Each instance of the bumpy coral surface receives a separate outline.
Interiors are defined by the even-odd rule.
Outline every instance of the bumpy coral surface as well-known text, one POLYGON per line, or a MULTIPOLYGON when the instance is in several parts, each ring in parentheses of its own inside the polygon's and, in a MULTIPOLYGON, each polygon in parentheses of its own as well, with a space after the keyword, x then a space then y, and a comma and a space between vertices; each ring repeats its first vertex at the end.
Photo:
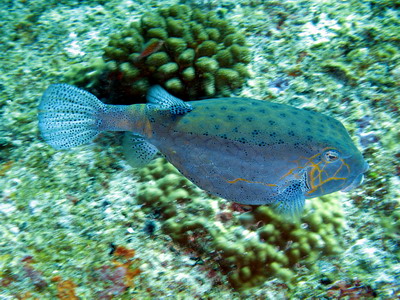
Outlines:
POLYGON ((111 35, 109 43, 104 49, 103 60, 94 60, 90 68, 78 66, 69 75, 72 82, 90 89, 96 94, 115 104, 122 104, 133 103, 143 100, 143 96, 151 85, 159 84, 175 95, 187 99, 192 99, 217 95, 230 95, 232 91, 242 86, 249 75, 246 66, 250 59, 250 53, 245 44, 244 36, 213 12, 204 13, 197 9, 192 10, 184 5, 174 5, 168 8, 163 8, 146 13, 141 17, 139 22, 135 22, 119 32, 111 35))

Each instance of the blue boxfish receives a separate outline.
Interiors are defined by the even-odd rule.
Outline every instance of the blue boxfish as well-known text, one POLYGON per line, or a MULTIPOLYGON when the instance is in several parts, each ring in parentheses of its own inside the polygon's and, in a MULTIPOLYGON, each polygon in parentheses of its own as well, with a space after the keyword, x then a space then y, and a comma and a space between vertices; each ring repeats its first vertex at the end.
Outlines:
POLYGON ((295 108, 287 105, 246 98, 219 98, 185 102, 168 93, 161 86, 152 86, 147 95, 147 104, 121 105, 107 105, 88 92, 68 84, 53 84, 48 87, 40 101, 38 118, 41 135, 47 143, 56 149, 66 149, 88 143, 102 131, 124 131, 123 150, 127 160, 134 167, 144 166, 159 152, 185 176, 196 185, 210 193, 241 204, 254 205, 269 205, 279 213, 292 217, 300 216, 307 198, 313 198, 340 190, 347 191, 359 185, 368 166, 343 125, 335 119, 317 112, 295 108))

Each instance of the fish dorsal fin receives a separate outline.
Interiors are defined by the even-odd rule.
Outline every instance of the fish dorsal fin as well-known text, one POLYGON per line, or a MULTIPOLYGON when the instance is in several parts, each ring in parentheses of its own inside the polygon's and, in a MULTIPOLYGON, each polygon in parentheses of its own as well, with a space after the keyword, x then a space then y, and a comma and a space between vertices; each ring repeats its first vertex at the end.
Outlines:
POLYGON ((193 109, 191 105, 185 102, 180 99, 173 96, 166 91, 160 86, 156 84, 156 86, 151 87, 147 95, 148 106, 150 109, 154 109, 162 111, 168 112, 173 115, 182 115, 189 112, 193 109))
POLYGON ((132 132, 126 132, 124 136, 123 143, 123 150, 125 157, 127 161, 131 166, 136 168, 145 166, 147 164, 154 158, 158 151, 156 147, 145 140, 142 136, 133 134, 132 132))
POLYGON ((305 172, 300 180, 294 180, 290 181, 288 185, 275 197, 275 201, 273 204, 274 209, 279 213, 285 216, 287 216, 295 220, 295 219, 299 218, 304 208, 305 202, 305 192, 309 189, 307 181, 307 173, 305 172))

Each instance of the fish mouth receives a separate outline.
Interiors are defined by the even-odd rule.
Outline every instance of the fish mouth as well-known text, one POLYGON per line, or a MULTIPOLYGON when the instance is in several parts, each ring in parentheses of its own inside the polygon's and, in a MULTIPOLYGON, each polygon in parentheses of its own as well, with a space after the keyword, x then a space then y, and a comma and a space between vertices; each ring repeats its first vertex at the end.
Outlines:
POLYGON ((368 163, 364 162, 363 169, 361 173, 356 177, 355 178, 349 185, 342 189, 340 191, 347 192, 357 187, 357 186, 361 185, 364 179, 364 174, 367 170, 368 172, 369 167, 368 163))

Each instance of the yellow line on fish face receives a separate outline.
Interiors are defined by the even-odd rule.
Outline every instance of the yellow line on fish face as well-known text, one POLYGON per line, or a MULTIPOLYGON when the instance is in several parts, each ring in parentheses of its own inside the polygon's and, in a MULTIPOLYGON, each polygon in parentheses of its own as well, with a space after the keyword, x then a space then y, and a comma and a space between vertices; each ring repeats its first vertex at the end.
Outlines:
POLYGON ((342 164, 340 166, 332 176, 329 176, 327 172, 324 170, 326 166, 328 163, 321 161, 317 163, 315 163, 311 161, 310 163, 312 167, 311 171, 310 172, 310 182, 311 190, 307 192, 309 194, 316 191, 317 189, 326 183, 333 180, 343 180, 343 181, 347 179, 347 177, 336 177, 337 173, 338 173, 345 163, 341 160, 342 164), (323 180, 322 175, 322 174, 326 174, 327 179, 323 180))
MULTIPOLYGON (((296 170, 300 169, 304 169, 308 167, 312 167, 309 173, 309 177, 310 181, 309 184, 311 188, 306 194, 310 194, 314 192, 323 185, 328 182, 334 180, 343 180, 343 181, 347 179, 347 177, 337 177, 337 175, 342 169, 344 165, 347 169, 347 170, 350 175, 350 166, 341 159, 340 158, 341 164, 340 166, 331 177, 325 169, 329 162, 324 161, 320 158, 325 151, 333 148, 323 148, 322 151, 310 157, 302 157, 301 156, 299 160, 291 161, 297 164, 297 166, 291 169, 279 179, 282 180, 288 176, 293 174, 296 170), (302 165, 299 161, 303 159, 307 161, 302 165), (322 175, 324 174, 328 179, 323 180, 322 175), (320 161, 316 163, 314 162, 316 159, 320 159, 320 161)), ((299 175, 298 173, 293 175, 299 175)))
MULTIPOLYGON (((326 183, 333 180, 346 180, 346 177, 336 177, 340 171, 345 165, 350 173, 350 169, 349 165, 345 163, 343 159, 339 159, 342 163, 331 177, 325 170, 325 166, 330 163, 322 160, 316 163, 315 164, 314 160, 321 157, 322 153, 328 149, 333 149, 331 148, 324 148, 321 152, 314 155, 310 157, 302 157, 298 160, 294 161, 297 165, 297 167, 291 169, 278 180, 282 180, 288 176, 293 174, 296 175, 301 175, 299 174, 294 174, 295 170, 311 167, 309 176, 310 180, 309 184, 311 188, 307 193, 308 194, 315 192, 321 186, 326 183), (303 166, 300 162, 301 158, 307 160, 303 166), (323 180, 322 176, 324 173, 327 179, 323 180)), ((233 180, 226 180, 226 182, 231 183, 236 183, 242 181, 249 183, 261 184, 266 186, 275 187, 279 185, 275 184, 269 184, 262 182, 251 181, 243 178, 237 178, 233 180)))
MULTIPOLYGON (((323 193, 323 191, 324 191, 322 187, 324 184, 330 181, 335 180, 341 180, 345 181, 348 177, 336 177, 336 176, 340 171, 344 165, 348 168, 348 172, 350 173, 350 169, 348 165, 341 159, 339 160, 342 162, 340 166, 336 171, 331 177, 324 169, 328 163, 323 161, 321 161, 317 163, 312 162, 314 161, 310 161, 310 166, 312 167, 309 178, 310 178, 310 183, 311 189, 306 194, 310 194, 314 192, 319 188, 321 187, 323 193), (323 180, 322 178, 322 174, 326 175, 327 179, 323 180)), ((345 183, 344 181, 343 184, 345 183)))
MULTIPOLYGON (((298 160, 290 161, 297 164, 297 167, 291 169, 278 180, 282 180, 288 176, 293 174, 294 171, 298 169, 304 169, 310 165, 307 164, 314 164, 313 161, 313 159, 320 156, 322 152, 329 148, 324 148, 321 153, 318 153, 308 158, 306 157, 300 157, 300 159, 298 160), (300 162, 301 159, 305 159, 306 161, 306 162, 303 166, 300 162)), ((299 174, 294 174, 297 175, 299 174)))

